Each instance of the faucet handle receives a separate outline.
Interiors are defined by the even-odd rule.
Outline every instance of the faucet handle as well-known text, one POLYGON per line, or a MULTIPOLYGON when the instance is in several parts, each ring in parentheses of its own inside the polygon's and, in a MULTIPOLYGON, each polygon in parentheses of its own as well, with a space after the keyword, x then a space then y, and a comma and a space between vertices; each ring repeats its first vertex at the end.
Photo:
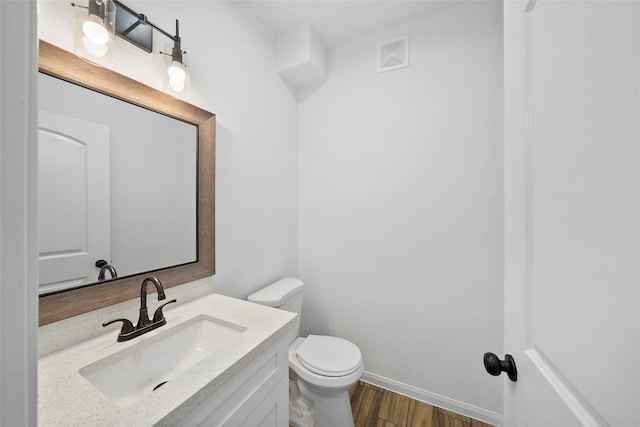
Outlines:
POLYGON ((120 335, 126 334, 130 333, 134 331, 134 327, 131 321, 127 319, 121 318, 117 319, 116 319, 109 321, 103 323, 102 326, 105 327, 113 323, 118 322, 122 322, 122 326, 121 328, 120 335))
POLYGON ((164 315, 162 311, 162 310, 166 305, 177 302, 176 298, 171 300, 161 305, 155 310, 152 322, 155 323, 163 320, 164 319, 164 315))

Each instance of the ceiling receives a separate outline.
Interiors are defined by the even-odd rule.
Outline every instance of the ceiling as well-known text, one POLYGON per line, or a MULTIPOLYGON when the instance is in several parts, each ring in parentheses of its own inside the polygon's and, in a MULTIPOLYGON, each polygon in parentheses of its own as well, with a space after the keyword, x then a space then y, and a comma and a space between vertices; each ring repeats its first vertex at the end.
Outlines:
POLYGON ((410 1, 396 0, 382 0, 378 1, 362 0, 340 0, 336 1, 328 0, 291 0, 287 1, 277 0, 256 0, 244 2, 266 26, 276 35, 280 35, 303 25, 310 25, 322 39, 328 49, 348 41, 396 24, 407 21, 453 4, 457 0, 414 0, 410 1))

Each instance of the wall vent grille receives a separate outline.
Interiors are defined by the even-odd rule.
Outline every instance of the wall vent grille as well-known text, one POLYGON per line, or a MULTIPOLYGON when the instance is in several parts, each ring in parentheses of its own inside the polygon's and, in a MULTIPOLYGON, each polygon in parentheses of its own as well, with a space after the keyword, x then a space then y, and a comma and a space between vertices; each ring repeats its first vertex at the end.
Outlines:
POLYGON ((408 46, 409 44, 408 35, 407 35, 393 39, 385 41, 378 44, 378 65, 377 72, 379 73, 389 71, 408 66, 408 52, 409 54, 408 46))

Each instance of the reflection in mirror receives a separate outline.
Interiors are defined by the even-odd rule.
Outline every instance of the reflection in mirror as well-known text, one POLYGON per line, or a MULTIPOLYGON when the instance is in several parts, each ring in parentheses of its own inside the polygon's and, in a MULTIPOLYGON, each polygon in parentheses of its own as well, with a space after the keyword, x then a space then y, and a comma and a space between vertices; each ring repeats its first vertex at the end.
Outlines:
POLYGON ((44 291, 40 297, 40 326, 49 323, 137 297, 144 277, 154 275, 168 288, 214 274, 215 256, 214 248, 215 118, 213 114, 102 67, 96 66, 46 42, 39 41, 41 139, 48 143, 40 144, 39 223, 42 229, 40 250, 52 259, 73 251, 80 255, 92 247, 85 232, 97 222, 104 225, 95 227, 103 249, 87 257, 89 266, 86 273, 68 272, 72 268, 62 263, 52 268, 40 263, 41 275, 51 275, 42 281, 44 291), (73 92, 89 90, 100 92, 91 95, 105 98, 88 100, 73 92), (127 112, 116 112, 108 103, 120 104, 127 112), (101 267, 106 267, 103 281, 97 281, 101 267), (182 142, 164 146, 166 141, 182 142))
MULTIPOLYGON (((103 259, 121 277, 196 261, 196 212, 197 130, 195 126, 119 100, 74 84, 40 73, 38 83, 39 125, 39 289, 41 294, 68 289, 99 281, 101 269, 95 262, 103 259)), ((112 278, 103 271, 102 278, 112 278)))

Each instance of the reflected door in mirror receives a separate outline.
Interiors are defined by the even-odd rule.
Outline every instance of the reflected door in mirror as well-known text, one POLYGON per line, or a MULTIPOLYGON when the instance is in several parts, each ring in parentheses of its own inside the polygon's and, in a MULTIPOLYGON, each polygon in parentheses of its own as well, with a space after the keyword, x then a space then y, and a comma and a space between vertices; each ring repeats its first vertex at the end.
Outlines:
POLYGON ((110 223, 110 184, 109 127, 45 111, 39 111, 39 191, 38 200, 40 293, 46 293, 79 286, 96 280, 98 272, 94 260, 111 258, 110 223))

